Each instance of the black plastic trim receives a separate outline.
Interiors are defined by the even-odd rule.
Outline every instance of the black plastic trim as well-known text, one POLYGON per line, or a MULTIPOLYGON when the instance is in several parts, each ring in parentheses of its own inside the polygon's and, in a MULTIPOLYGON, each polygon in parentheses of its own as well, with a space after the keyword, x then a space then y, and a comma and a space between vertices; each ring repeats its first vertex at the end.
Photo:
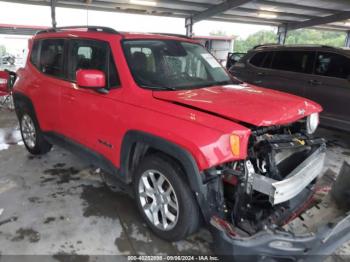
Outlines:
POLYGON ((210 215, 211 213, 207 202, 208 194, 207 185, 204 184, 202 179, 203 175, 199 170, 196 162, 192 155, 186 150, 181 147, 162 138, 141 131, 131 130, 125 134, 121 149, 121 160, 120 175, 125 176, 123 179, 128 182, 132 182, 132 176, 129 165, 131 158, 133 149, 136 143, 140 142, 145 144, 170 156, 177 160, 182 166, 191 190, 192 190, 204 217, 207 223, 209 223, 210 215))
POLYGON ((20 109, 24 107, 25 106, 29 107, 29 108, 35 115, 36 117, 34 105, 29 97, 23 94, 18 92, 14 92, 13 95, 14 103, 15 107, 15 111, 17 115, 18 119, 20 115, 19 116, 20 109))
POLYGON ((60 134, 53 132, 44 132, 45 138, 51 143, 59 146, 71 152, 76 155, 80 156, 87 160, 94 166, 100 168, 109 174, 114 176, 122 181, 120 182, 125 182, 120 174, 119 169, 109 160, 102 155, 64 136, 60 134))
POLYGON ((121 172, 127 179, 125 180, 132 181, 132 175, 129 169, 130 158, 132 154, 132 148, 136 143, 141 142, 155 149, 165 153, 171 156, 177 160, 181 163, 183 167, 189 182, 193 191, 200 191, 200 186, 202 183, 201 176, 196 163, 194 159, 190 153, 184 149, 179 146, 168 141, 164 139, 145 132, 135 130, 131 130, 126 133, 123 139, 121 150, 121 172))

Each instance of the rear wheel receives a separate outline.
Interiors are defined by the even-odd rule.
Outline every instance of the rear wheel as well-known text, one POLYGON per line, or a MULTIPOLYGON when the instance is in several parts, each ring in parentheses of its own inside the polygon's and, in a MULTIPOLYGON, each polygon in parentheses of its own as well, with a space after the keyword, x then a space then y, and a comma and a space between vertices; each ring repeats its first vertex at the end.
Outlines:
POLYGON ((141 214, 153 232, 162 238, 171 241, 176 241, 184 238, 198 230, 199 224, 199 209, 193 195, 184 179, 184 175, 180 167, 170 158, 160 155, 151 155, 144 159, 137 169, 134 186, 138 208, 141 214))
POLYGON ((23 141, 26 148, 31 154, 37 155, 44 154, 50 151, 52 145, 46 141, 33 114, 28 110, 23 110, 20 114, 20 129, 23 141))
POLYGON ((15 59, 12 57, 11 56, 8 60, 8 62, 10 65, 14 65, 15 63, 15 59))

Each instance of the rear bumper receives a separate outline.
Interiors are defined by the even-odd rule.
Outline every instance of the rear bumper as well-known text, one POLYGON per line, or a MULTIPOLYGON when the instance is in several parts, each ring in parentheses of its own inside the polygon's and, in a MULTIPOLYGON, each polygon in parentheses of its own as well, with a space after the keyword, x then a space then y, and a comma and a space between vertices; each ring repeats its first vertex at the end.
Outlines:
POLYGON ((297 235, 290 232, 279 230, 272 230, 268 229, 260 232, 250 237, 244 238, 231 236, 222 228, 212 220, 211 223, 211 229, 214 240, 216 254, 220 255, 237 257, 241 261, 281 261, 282 257, 284 261, 297 261, 301 260, 305 262, 318 261, 322 261, 321 256, 326 256, 330 255, 340 246, 344 243, 350 240, 350 214, 347 214, 326 225, 318 229, 316 233, 297 235))

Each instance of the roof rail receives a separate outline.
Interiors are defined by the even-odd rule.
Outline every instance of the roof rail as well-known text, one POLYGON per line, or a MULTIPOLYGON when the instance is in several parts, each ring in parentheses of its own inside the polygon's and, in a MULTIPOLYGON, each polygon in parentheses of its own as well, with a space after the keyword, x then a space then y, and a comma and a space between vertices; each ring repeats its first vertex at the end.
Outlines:
POLYGON ((262 44, 254 46, 253 49, 261 48, 265 47, 276 46, 281 46, 281 44, 273 43, 265 43, 267 44, 262 44))
POLYGON ((99 26, 67 26, 65 27, 61 27, 51 28, 43 30, 37 32, 37 34, 49 33, 54 32, 60 32, 65 30, 74 29, 85 29, 90 32, 102 32, 114 34, 119 34, 119 32, 112 28, 99 26))
POLYGON ((337 47, 326 45, 321 45, 322 48, 326 48, 337 49, 337 47))
POLYGON ((194 39, 185 35, 180 34, 164 33, 150 33, 153 34, 168 36, 179 37, 179 38, 194 39))
POLYGON ((289 44, 285 45, 282 46, 286 47, 316 47, 325 48, 336 49, 337 47, 332 46, 328 45, 316 44, 289 44))
POLYGON ((311 44, 288 44, 284 45, 278 44, 260 44, 262 45, 258 45, 254 47, 253 46, 253 50, 260 48, 269 47, 278 47, 285 48, 302 47, 317 47, 322 48, 337 49, 337 47, 327 45, 311 44))

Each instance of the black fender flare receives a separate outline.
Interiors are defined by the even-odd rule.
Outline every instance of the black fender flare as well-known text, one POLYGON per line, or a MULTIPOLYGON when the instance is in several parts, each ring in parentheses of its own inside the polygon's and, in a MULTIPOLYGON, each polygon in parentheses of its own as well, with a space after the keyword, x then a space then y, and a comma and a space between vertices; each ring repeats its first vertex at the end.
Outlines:
POLYGON ((201 210, 205 222, 209 224, 209 220, 211 212, 208 203, 208 188, 203 182, 203 175, 199 170, 196 162, 192 155, 185 149, 165 139, 142 131, 130 130, 124 136, 121 148, 120 163, 120 174, 123 180, 128 183, 132 183, 132 175, 129 169, 130 157, 132 155, 132 151, 135 144, 141 142, 159 151, 163 152, 178 161, 182 166, 190 188, 201 210))
POLYGON ((130 158, 132 151, 134 145, 139 142, 147 145, 172 157, 178 161, 182 166, 185 172, 186 177, 189 183, 191 190, 195 192, 201 192, 203 184, 202 177, 199 170, 196 162, 192 155, 185 149, 175 144, 157 136, 147 133, 141 131, 133 130, 129 130, 125 135, 123 139, 121 150, 120 161, 120 172, 126 181, 132 182, 132 175, 129 168, 130 158))
POLYGON ((34 114, 36 118, 36 114, 35 111, 34 106, 30 98, 24 94, 18 92, 14 92, 13 94, 13 98, 15 107, 15 111, 19 119, 20 115, 19 114, 21 108, 22 108, 25 106, 27 106, 34 114))

